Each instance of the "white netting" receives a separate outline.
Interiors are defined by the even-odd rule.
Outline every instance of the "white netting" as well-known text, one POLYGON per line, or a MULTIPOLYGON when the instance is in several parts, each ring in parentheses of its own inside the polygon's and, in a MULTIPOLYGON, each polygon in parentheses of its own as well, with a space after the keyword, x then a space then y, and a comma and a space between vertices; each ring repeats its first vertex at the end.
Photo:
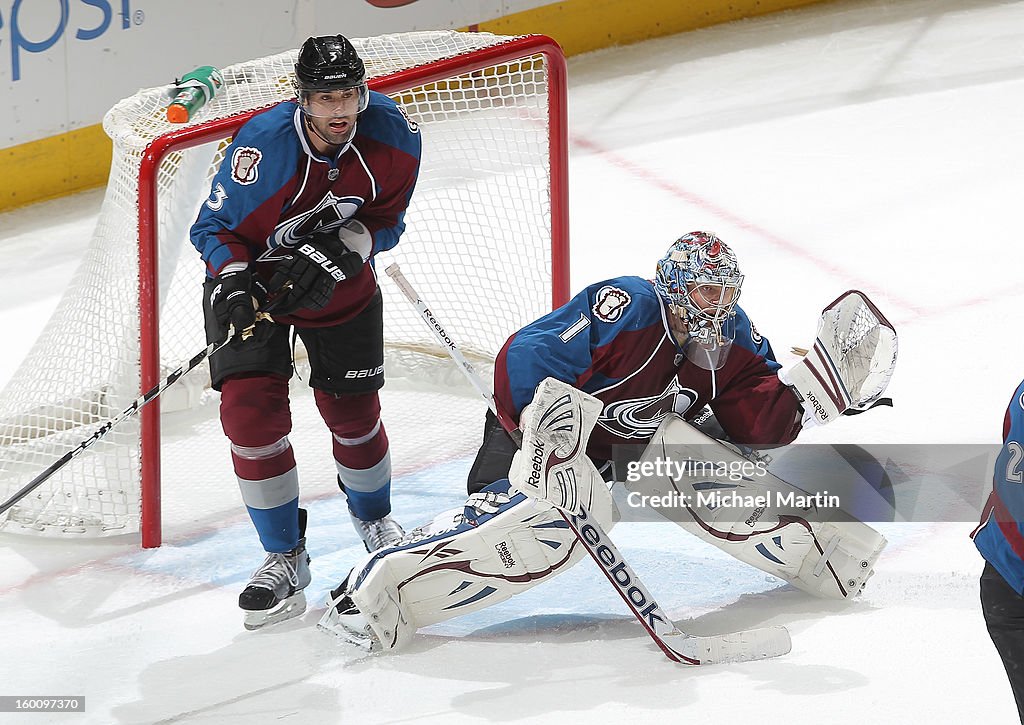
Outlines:
MULTIPOLYGON (((378 270, 396 260, 458 339, 469 359, 487 365, 511 331, 551 308, 551 215, 547 62, 540 52, 478 70, 473 64, 476 51, 511 41, 491 34, 443 31, 400 34, 353 40, 372 78, 454 57, 466 60, 450 77, 391 93, 423 128, 423 153, 420 179, 406 218, 407 230, 397 249, 377 259, 378 270)), ((94 236, 79 270, 33 349, 0 396, 0 501, 7 498, 128 405, 139 395, 138 226, 138 172, 144 152, 154 138, 178 128, 165 121, 168 88, 146 89, 114 106, 103 122, 115 145, 111 175, 94 236)), ((8 531, 104 534, 137 531, 139 524, 139 422, 136 417, 124 422, 14 507, 1 525, 8 531)), ((206 195, 227 141, 169 153, 158 171, 161 365, 165 374, 205 346, 199 296, 204 273, 199 256, 188 240, 188 230, 206 195)), ((388 376, 428 377, 435 386, 461 385, 459 374, 439 349, 421 319, 387 280, 383 280, 388 376)), ((224 68, 225 87, 188 125, 199 125, 291 98, 295 51, 224 68)), ((209 401, 207 371, 198 369, 160 399, 165 411, 209 401)))

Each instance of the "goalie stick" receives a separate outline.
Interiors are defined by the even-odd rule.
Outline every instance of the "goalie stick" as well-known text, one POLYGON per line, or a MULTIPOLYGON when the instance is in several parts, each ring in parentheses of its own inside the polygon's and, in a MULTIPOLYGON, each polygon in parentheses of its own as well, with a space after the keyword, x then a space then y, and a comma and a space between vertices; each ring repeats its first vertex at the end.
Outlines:
MULTIPOLYGON (((54 462, 11 497, 0 505, 0 515, 2 515, 78 456, 109 433, 112 429, 132 416, 163 393, 169 387, 231 341, 233 335, 230 330, 228 335, 222 340, 210 344, 186 362, 182 364, 150 390, 138 398, 130 405, 104 424, 91 436, 54 462)), ((261 312, 257 319, 269 319, 269 316, 261 312)), ((247 328, 242 334, 246 337, 251 334, 247 328)))
MULTIPOLYGON (((780 625, 725 634, 700 636, 683 633, 666 614, 596 520, 584 508, 579 516, 559 512, 631 611, 654 641, 669 659, 680 664, 694 665, 749 661, 784 655, 792 649, 789 631, 780 625)), ((385 269, 408 300, 418 311, 435 336, 497 416, 493 394, 424 301, 417 294, 396 263, 385 269)), ((517 445, 521 445, 523 435, 517 430, 507 430, 517 445)))

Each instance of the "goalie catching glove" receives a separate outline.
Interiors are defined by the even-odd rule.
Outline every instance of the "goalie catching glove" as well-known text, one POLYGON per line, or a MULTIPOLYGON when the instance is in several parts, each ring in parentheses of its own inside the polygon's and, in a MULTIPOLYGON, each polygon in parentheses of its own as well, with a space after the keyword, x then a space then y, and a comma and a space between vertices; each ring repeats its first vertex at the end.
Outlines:
POLYGON ((543 500, 570 514, 581 515, 581 507, 591 509, 594 486, 605 486, 603 479, 586 453, 589 436, 604 406, 600 400, 554 378, 547 378, 538 385, 531 403, 523 409, 520 419, 520 430, 523 434, 522 447, 514 456, 509 475, 511 485, 531 498, 543 500))
POLYGON ((813 347, 800 363, 780 373, 780 379, 796 391, 804 407, 803 425, 823 425, 833 421, 845 412, 860 412, 882 402, 881 398, 893 374, 898 348, 896 332, 892 325, 863 293, 851 290, 843 294, 823 311, 813 347))
POLYGON ((269 286, 270 294, 276 295, 266 311, 282 315, 291 314, 300 309, 319 310, 327 306, 333 295, 336 284, 358 274, 364 263, 364 258, 359 252, 353 251, 334 232, 318 232, 305 239, 277 264, 269 286))

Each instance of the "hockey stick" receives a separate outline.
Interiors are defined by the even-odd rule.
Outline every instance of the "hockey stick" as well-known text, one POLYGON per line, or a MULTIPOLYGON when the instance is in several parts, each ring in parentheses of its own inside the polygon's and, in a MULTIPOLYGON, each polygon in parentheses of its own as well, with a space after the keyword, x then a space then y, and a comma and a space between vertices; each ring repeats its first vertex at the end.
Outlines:
MULTIPOLYGON (((781 626, 762 628, 721 635, 699 636, 682 633, 665 613, 601 526, 584 508, 579 516, 559 512, 634 615, 661 650, 671 661, 691 665, 739 662, 768 658, 788 653, 792 647, 788 630, 781 626)), ((417 294, 396 263, 385 270, 398 286, 488 405, 497 417, 493 394, 429 308, 417 294)), ((522 437, 518 430, 508 430, 516 445, 521 445, 522 437)))
MULTIPOLYGON (((230 332, 223 340, 212 343, 168 375, 156 386, 138 398, 129 406, 104 424, 90 437, 53 463, 0 506, 0 516, 6 512, 75 458, 105 436, 112 429, 132 416, 149 403, 158 397, 169 387, 231 341, 234 335, 230 332)), ((262 311, 257 319, 270 319, 262 311)), ((243 337, 250 333, 248 329, 242 332, 243 337)))

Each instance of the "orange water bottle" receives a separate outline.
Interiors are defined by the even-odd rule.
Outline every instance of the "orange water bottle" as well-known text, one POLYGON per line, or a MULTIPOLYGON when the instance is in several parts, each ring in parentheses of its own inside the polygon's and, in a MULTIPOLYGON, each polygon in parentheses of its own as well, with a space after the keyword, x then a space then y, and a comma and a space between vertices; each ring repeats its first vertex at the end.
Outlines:
POLYGON ((167 120, 172 123, 186 123, 201 107, 214 98, 223 85, 223 76, 219 70, 211 66, 203 66, 183 76, 181 80, 175 80, 175 96, 167 108, 167 120))

